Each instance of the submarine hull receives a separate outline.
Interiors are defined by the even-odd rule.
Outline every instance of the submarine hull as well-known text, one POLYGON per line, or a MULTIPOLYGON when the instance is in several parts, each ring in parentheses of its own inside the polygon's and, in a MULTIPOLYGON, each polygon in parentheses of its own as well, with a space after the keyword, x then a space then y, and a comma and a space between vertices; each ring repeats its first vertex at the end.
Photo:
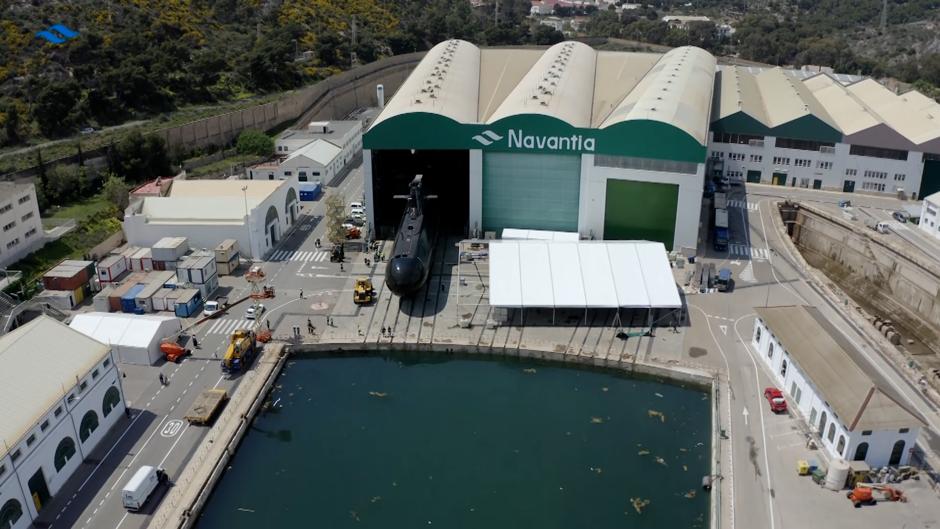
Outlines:
POLYGON ((408 297, 416 293, 423 287, 427 280, 429 273, 429 268, 426 262, 416 257, 404 256, 391 259, 388 264, 386 270, 386 284, 393 293, 401 297, 408 297))

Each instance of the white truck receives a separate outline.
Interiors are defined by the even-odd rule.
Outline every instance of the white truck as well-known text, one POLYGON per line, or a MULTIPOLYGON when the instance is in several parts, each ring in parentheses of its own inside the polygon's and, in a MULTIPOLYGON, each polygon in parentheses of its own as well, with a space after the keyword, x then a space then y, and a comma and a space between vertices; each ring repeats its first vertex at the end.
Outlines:
POLYGON ((883 234, 889 233, 891 231, 890 224, 884 221, 879 221, 876 219, 869 219, 864 222, 868 228, 883 234))
POLYGON ((122 491, 122 498, 123 506, 129 511, 136 512, 142 508, 158 485, 167 481, 167 475, 163 469, 150 466, 141 466, 127 483, 122 491))

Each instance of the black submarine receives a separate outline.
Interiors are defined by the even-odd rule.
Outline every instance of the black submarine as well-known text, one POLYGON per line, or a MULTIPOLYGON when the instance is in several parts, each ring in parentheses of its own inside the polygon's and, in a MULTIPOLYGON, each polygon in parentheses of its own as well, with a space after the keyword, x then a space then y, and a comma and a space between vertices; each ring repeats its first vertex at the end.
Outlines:
POLYGON ((432 195, 424 195, 422 187, 422 175, 417 175, 409 185, 409 195, 399 195, 394 198, 407 198, 407 203, 393 246, 392 255, 386 268, 386 284, 393 293, 401 297, 409 297, 421 289, 427 281, 429 274, 433 247, 424 207, 424 200, 438 198, 432 195))

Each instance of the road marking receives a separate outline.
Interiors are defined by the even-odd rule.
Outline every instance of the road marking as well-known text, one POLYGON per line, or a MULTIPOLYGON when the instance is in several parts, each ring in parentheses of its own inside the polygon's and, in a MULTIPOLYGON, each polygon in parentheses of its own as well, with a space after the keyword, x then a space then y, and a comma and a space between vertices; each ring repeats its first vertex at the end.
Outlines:
POLYGON ((175 436, 180 430, 183 426, 183 421, 177 419, 173 419, 175 420, 168 421, 163 427, 161 431, 161 436, 167 438, 175 436))
POLYGON ((326 260, 329 256, 329 252, 320 250, 314 251, 303 251, 281 250, 275 252, 268 260, 268 262, 285 262, 289 261, 298 262, 318 262, 326 260))
POLYGON ((737 257, 759 261, 764 261, 768 260, 769 251, 764 248, 754 248, 747 244, 731 243, 729 247, 730 254, 737 257))
POLYGON ((742 200, 733 199, 727 201, 729 207, 745 209, 752 211, 757 211, 759 208, 759 204, 755 202, 749 202, 742 200))
POLYGON ((722 333, 722 334, 727 335, 728 326, 726 325, 720 325, 719 327, 722 333))
POLYGON ((749 412, 746 406, 742 409, 742 413, 744 418, 745 425, 749 425, 749 419, 748 421, 749 412))

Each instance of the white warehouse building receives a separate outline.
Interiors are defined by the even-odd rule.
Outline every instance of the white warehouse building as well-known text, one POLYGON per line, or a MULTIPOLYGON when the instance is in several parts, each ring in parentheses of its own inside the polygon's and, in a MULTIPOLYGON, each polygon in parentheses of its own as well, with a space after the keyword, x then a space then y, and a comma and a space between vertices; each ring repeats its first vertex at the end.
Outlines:
POLYGON ((864 461, 871 467, 908 464, 923 423, 909 408, 881 389, 855 362, 835 335, 817 308, 805 306, 758 307, 751 344, 770 371, 774 380, 788 397, 790 409, 796 411, 820 437, 823 449, 831 460, 864 461))
POLYGON ((9 182, 0 182, 0 268, 12 264, 42 246, 45 241, 35 190, 35 185, 9 182))
POLYGON ((107 345, 92 339, 52 318, 42 316, 0 337, 0 438, 4 442, 0 446, 0 527, 7 529, 26 529, 51 498, 57 494, 83 461, 88 458, 125 411, 123 390, 113 354, 107 345))
POLYGON ((362 123, 356 119, 346 121, 322 121, 309 123, 307 129, 286 131, 276 140, 275 147, 276 161, 260 164, 246 169, 247 178, 251 180, 278 180, 296 178, 298 182, 328 182, 343 171, 350 162, 354 160, 362 149, 362 123))
POLYGON ((134 246, 149 247, 164 237, 186 237, 193 248, 213 249, 226 239, 235 239, 248 257, 258 260, 268 253, 296 222, 299 216, 297 183, 294 179, 279 181, 213 180, 186 180, 174 182, 168 197, 146 197, 127 208, 124 219, 124 230, 127 242, 134 246))
POLYGON ((940 210, 940 191, 924 198, 922 211, 919 223, 919 228, 935 238, 940 239, 940 210))

